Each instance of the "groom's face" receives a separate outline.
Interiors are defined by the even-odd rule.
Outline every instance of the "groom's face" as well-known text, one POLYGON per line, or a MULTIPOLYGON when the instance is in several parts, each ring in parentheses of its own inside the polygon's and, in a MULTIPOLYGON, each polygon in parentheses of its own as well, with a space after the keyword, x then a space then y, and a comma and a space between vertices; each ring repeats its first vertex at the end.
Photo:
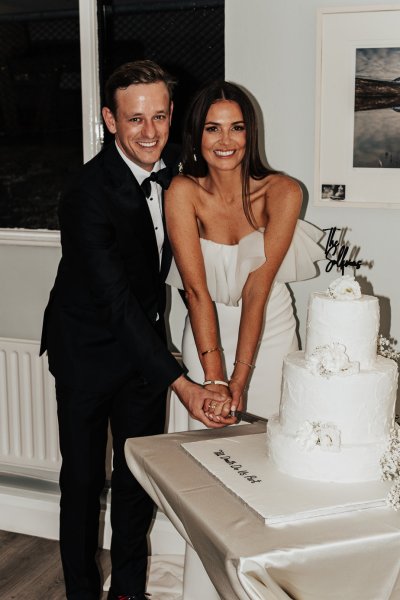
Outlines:
POLYGON ((103 108, 103 117, 110 132, 115 135, 116 142, 127 157, 142 168, 150 172, 160 157, 168 138, 173 108, 166 85, 162 82, 131 85, 124 89, 117 89, 115 98, 117 107, 115 116, 107 107, 103 108))

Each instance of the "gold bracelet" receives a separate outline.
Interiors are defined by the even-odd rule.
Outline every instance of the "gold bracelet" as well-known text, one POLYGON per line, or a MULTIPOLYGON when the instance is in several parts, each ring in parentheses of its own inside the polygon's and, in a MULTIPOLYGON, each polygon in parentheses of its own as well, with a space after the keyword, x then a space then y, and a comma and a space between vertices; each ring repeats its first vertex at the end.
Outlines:
POLYGON ((205 380, 202 385, 204 386, 213 384, 222 385, 228 387, 229 387, 229 384, 227 382, 220 380, 205 380))
POLYGON ((240 359, 236 359, 234 363, 233 363, 235 367, 238 363, 245 365, 251 369, 254 369, 255 367, 255 365, 247 362, 240 359))
POLYGON ((220 350, 219 346, 213 348, 200 352, 201 356, 203 356, 209 353, 213 352, 218 351, 220 350))

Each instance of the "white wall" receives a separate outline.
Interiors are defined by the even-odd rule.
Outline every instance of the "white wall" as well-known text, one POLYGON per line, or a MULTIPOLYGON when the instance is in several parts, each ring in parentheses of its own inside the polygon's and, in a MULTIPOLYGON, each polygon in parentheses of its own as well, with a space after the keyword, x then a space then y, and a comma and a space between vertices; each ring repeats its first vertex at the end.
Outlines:
MULTIPOLYGON (((360 246, 359 257, 374 261, 373 268, 362 267, 356 274, 366 279, 364 290, 381 297, 381 331, 391 335, 400 342, 400 317, 399 250, 400 210, 313 206, 315 104, 316 22, 317 7, 369 5, 362 1, 340 2, 333 0, 246 0, 226 0, 226 78, 244 86, 255 96, 263 112, 266 135, 266 151, 269 162, 276 168, 284 170, 304 183, 310 194, 305 219, 323 228, 335 226, 349 228, 347 238, 352 245, 360 246)), ((295 295, 301 334, 303 342, 307 301, 310 291, 325 289, 336 273, 325 273, 323 263, 320 278, 294 284, 292 288, 295 295)), ((388 3, 374 0, 373 5, 384 5, 388 3)), ((400 5, 399 0, 390 5, 400 5)))
POLYGON ((0 338, 10 338, 30 340, 40 340, 43 313, 55 276, 60 254, 60 249, 56 247, 48 247, 17 245, 0 245, 0 338))

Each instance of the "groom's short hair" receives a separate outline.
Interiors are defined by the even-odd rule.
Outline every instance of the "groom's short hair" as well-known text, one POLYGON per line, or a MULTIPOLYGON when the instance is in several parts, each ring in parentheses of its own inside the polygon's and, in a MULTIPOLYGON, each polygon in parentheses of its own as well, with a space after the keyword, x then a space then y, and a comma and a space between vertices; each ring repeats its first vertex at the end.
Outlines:
POLYGON ((115 116, 117 107, 115 96, 117 89, 125 89, 131 85, 140 84, 148 84, 152 83, 163 82, 167 87, 170 99, 172 100, 173 89, 176 83, 176 79, 160 66, 156 63, 150 60, 139 60, 126 63, 120 66, 111 74, 106 83, 105 88, 105 99, 106 105, 115 116))

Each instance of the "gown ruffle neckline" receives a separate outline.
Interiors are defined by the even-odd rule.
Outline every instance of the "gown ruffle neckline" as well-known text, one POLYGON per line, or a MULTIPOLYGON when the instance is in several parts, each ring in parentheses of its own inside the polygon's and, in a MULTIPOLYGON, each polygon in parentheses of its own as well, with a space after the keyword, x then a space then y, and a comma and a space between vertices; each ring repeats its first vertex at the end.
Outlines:
MULTIPOLYGON (((237 306, 241 296, 243 288, 249 274, 263 265, 266 261, 264 245, 264 229, 258 229, 244 236, 237 244, 231 245, 223 244, 202 238, 200 238, 201 249, 203 255, 208 289, 211 297, 215 302, 222 303, 229 306, 237 306)), ((315 276, 317 271, 314 262, 325 259, 324 251, 318 243, 324 233, 314 225, 298 219, 291 245, 288 250, 275 278, 275 282, 286 283, 309 279, 315 276)), ((173 287, 183 289, 182 279, 173 259, 166 282, 173 287)))

